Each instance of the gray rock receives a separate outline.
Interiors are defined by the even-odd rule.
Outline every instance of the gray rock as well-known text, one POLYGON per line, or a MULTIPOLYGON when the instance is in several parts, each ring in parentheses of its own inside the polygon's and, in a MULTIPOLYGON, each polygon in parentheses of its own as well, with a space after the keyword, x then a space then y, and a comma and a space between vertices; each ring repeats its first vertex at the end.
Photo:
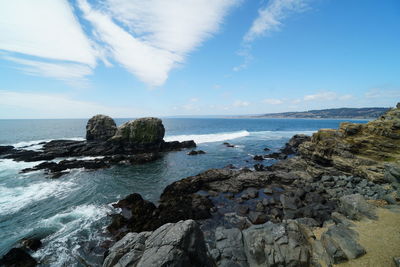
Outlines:
POLYGON ((325 247, 328 253, 332 258, 334 263, 338 263, 343 260, 348 259, 354 259, 360 257, 366 253, 365 249, 356 241, 358 235, 354 231, 342 224, 338 224, 330 227, 327 232, 323 233, 321 239, 326 247, 325 247))
POLYGON ((89 141, 104 141, 110 139, 116 133, 117 129, 116 125, 114 121, 111 117, 103 115, 96 115, 92 117, 92 118, 88 120, 86 127, 86 139, 89 141))
POLYGON ((217 262, 218 266, 239 266, 244 267, 248 266, 247 261, 246 255, 244 251, 242 233, 239 229, 235 228, 229 229, 225 229, 221 227, 218 227, 215 232, 216 242, 216 248, 218 251, 220 256, 218 260, 218 258, 214 258, 217 262))
POLYGON ((374 207, 365 201, 365 199, 359 194, 354 194, 350 195, 342 196, 339 200, 339 211, 346 216, 351 219, 359 220, 364 216, 369 217, 367 218, 375 219, 376 217, 374 207))
POLYGON ((353 222, 345 217, 343 214, 337 212, 333 212, 331 215, 332 220, 337 224, 342 224, 348 227, 355 226, 353 222))
POLYGON ((272 188, 265 188, 264 191, 265 194, 272 194, 273 192, 272 188))
POLYGON ((249 220, 254 224, 262 224, 266 222, 267 221, 267 217, 265 213, 254 211, 250 211, 248 215, 249 220))
POLYGON ((213 266, 212 260, 208 257, 203 235, 197 223, 192 220, 188 220, 175 223, 169 223, 162 226, 153 232, 129 233, 123 238, 110 248, 109 254, 103 263, 103 267, 109 267, 114 266, 123 267, 127 266, 144 267, 171 266, 171 267, 196 266, 213 266))
POLYGON ((289 221, 285 223, 274 224, 270 222, 262 225, 253 226, 243 231, 244 243, 247 259, 250 266, 309 266, 310 262, 310 247, 306 241, 306 238, 296 221, 289 221))

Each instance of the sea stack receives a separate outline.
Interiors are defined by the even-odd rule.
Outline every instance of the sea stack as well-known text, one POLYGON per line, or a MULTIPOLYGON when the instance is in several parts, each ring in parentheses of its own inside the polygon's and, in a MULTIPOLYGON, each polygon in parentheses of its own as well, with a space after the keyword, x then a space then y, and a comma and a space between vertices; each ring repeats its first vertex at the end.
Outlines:
POLYGON ((109 139, 113 136, 114 136, 117 130, 117 127, 114 121, 111 117, 104 115, 99 115, 101 114, 93 116, 91 119, 90 118, 86 126, 86 139, 89 141, 105 141, 109 139))
POLYGON ((165 129, 162 123, 161 119, 156 118, 152 117, 146 117, 130 121, 125 123, 119 127, 116 133, 111 140, 119 143, 125 146, 136 147, 134 148, 143 149, 160 147, 163 142, 164 135, 165 133, 165 129))

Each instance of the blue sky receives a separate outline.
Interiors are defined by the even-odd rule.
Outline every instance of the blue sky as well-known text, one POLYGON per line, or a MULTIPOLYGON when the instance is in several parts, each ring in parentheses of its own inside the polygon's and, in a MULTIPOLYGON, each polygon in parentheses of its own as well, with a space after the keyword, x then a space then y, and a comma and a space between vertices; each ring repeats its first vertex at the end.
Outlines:
POLYGON ((127 1, 119 0, 90 1, 86 0, 12 0, 0 0, 0 118, 87 118, 99 112, 118 117, 193 115, 221 115, 254 114, 338 107, 393 106, 400 100, 400 0, 375 1, 369 0, 172 0, 127 1))

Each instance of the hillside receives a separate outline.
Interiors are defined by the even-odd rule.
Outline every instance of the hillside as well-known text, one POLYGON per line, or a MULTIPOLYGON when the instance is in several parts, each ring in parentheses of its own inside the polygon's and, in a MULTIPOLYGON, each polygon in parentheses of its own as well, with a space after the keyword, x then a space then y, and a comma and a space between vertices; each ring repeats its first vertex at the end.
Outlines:
POLYGON ((369 108, 336 108, 332 109, 312 110, 300 112, 271 113, 253 116, 259 118, 317 118, 315 119, 322 118, 342 118, 361 119, 365 119, 376 118, 386 112, 390 108, 376 107, 369 108))

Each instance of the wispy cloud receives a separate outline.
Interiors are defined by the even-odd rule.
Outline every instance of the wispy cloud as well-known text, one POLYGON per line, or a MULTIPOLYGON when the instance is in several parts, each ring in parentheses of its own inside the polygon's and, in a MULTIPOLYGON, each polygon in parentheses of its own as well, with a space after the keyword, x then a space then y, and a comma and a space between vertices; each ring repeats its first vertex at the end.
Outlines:
POLYGON ((280 30, 282 26, 285 19, 292 14, 302 12, 308 9, 310 0, 270 0, 266 5, 258 10, 258 15, 245 35, 244 35, 242 44, 240 49, 238 53, 239 56, 243 57, 244 62, 239 65, 234 67, 232 71, 239 71, 244 69, 248 67, 253 58, 251 52, 251 43, 256 39, 263 36, 267 35, 272 32, 280 30))
POLYGON ((20 68, 22 71, 30 75, 47 77, 59 79, 64 81, 73 85, 77 85, 80 87, 85 87, 88 81, 84 77, 93 73, 93 69, 87 65, 83 64, 76 63, 60 62, 44 62, 36 60, 31 60, 16 58, 17 57, 6 56, 5 59, 9 60, 22 65, 20 68))
POLYGON ((30 118, 31 114, 35 114, 34 118, 75 118, 90 117, 96 114, 101 113, 112 116, 127 117, 134 117, 140 115, 146 115, 149 113, 144 113, 143 111, 129 107, 117 107, 104 105, 93 102, 77 100, 66 95, 56 94, 33 93, 29 92, 15 92, 3 90, 0 90, 0 111, 3 109, 17 108, 18 113, 8 114, 5 112, 0 112, 0 117, 1 118, 30 118))
POLYGON ((269 33, 270 32, 279 30, 283 23, 283 20, 287 18, 291 14, 297 12, 301 12, 307 9, 309 0, 270 0, 266 6, 258 10, 258 17, 253 21, 252 25, 244 37, 244 42, 250 42, 259 37, 269 33))
POLYGON ((306 101, 312 101, 325 100, 323 101, 329 100, 333 100, 337 98, 337 94, 335 92, 329 91, 323 91, 325 92, 321 92, 314 94, 305 95, 303 99, 306 101))

